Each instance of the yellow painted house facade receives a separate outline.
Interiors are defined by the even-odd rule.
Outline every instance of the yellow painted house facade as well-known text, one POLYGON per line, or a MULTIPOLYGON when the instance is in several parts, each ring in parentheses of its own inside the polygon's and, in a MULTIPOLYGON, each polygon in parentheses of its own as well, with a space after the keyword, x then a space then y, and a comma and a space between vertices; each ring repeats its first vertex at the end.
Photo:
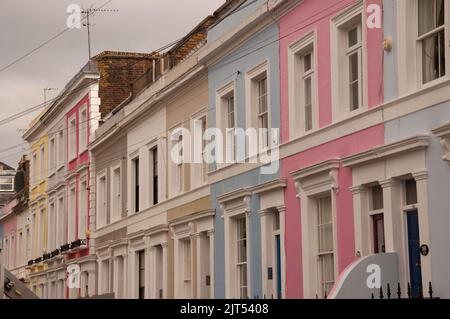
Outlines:
MULTIPOLYGON (((32 243, 31 250, 31 259, 35 260, 42 256, 44 252, 47 252, 48 234, 47 236, 48 218, 48 198, 47 194, 48 182, 48 156, 49 138, 47 132, 36 132, 35 136, 29 136, 27 140, 30 144, 30 216, 32 243)), ((45 263, 38 262, 29 267, 31 274, 44 270, 45 263)))

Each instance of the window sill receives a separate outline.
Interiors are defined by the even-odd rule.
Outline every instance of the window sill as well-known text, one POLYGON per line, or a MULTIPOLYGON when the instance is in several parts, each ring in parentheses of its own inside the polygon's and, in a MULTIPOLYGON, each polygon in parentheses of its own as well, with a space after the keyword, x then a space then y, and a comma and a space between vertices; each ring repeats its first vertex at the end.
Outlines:
POLYGON ((83 147, 85 148, 79 150, 78 156, 81 156, 88 151, 87 147, 83 147))

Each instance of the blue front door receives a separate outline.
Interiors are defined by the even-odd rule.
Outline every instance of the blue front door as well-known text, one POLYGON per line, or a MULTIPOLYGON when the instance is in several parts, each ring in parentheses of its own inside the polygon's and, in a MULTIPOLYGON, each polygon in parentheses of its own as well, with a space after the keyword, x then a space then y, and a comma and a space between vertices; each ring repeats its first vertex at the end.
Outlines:
POLYGON ((282 295, 282 290, 281 281, 282 283, 281 276, 281 250, 280 235, 276 235, 276 254, 277 272, 276 276, 277 284, 277 298, 281 299, 282 295))
POLYGON ((418 213, 417 211, 407 212, 407 220, 408 242, 409 266, 410 274, 411 294, 413 298, 419 298, 420 294, 420 290, 422 286, 421 266, 420 245, 419 228, 418 213))

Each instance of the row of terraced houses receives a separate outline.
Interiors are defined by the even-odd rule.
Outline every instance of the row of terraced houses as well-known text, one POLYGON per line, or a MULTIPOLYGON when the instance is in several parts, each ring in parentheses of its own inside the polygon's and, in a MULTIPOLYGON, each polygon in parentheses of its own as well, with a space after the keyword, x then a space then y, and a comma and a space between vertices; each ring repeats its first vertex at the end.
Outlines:
POLYGON ((368 269, 380 270, 382 285, 389 284, 417 297, 432 288, 435 296, 450 298, 449 255, 450 228, 450 78, 450 0, 228 0, 166 52, 138 53, 105 51, 94 57, 73 77, 55 101, 32 122, 23 138, 30 144, 26 184, 28 199, 18 211, 19 198, 2 208, 0 220, 7 267, 21 277, 40 298, 81 298, 114 293, 115 298, 369 298, 376 288, 367 285, 368 269), (171 153, 205 155, 208 146, 218 146, 230 131, 232 136, 240 129, 262 129, 256 140, 232 138, 229 161, 198 162, 174 161, 171 153), (80 266, 80 288, 69 288, 66 282, 70 265, 80 266), (249 151, 253 143, 263 147, 271 162, 252 161, 249 151), (185 131, 201 132, 200 140, 190 143, 185 131), (212 127, 228 133, 223 136, 207 134, 212 127), (244 144, 243 154, 235 147, 244 144))

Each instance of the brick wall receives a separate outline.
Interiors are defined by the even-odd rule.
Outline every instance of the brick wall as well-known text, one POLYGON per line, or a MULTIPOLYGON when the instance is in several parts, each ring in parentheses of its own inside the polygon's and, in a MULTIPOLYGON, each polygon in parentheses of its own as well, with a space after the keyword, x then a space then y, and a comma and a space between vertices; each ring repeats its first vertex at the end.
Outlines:
POLYGON ((101 103, 100 112, 103 118, 126 99, 129 97, 131 90, 131 84, 145 73, 152 67, 153 60, 158 54, 147 54, 120 52, 105 51, 93 58, 97 63, 98 70, 100 75, 99 90, 99 95, 101 103))

